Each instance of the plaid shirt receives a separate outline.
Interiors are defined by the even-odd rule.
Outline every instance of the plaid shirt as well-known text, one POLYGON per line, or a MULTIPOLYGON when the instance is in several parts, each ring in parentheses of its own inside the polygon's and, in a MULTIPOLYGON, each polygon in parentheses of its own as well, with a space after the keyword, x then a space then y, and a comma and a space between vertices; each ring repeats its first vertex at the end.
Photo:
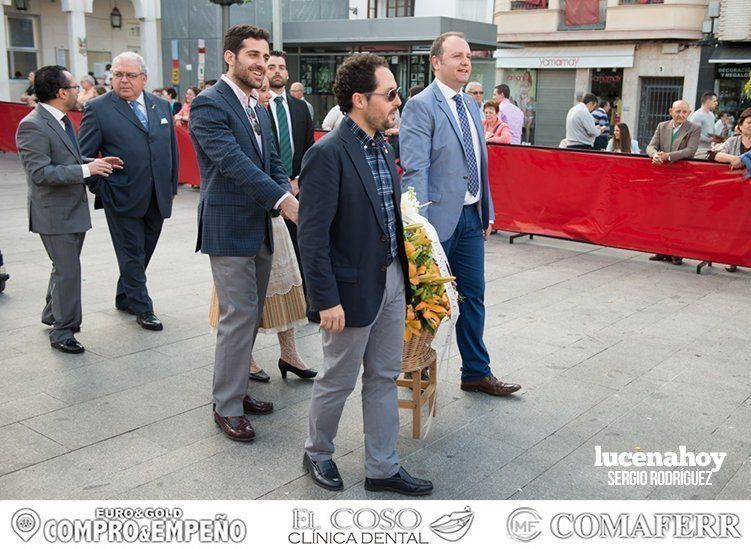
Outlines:
POLYGON ((388 263, 398 256, 396 228, 396 216, 394 202, 394 185, 386 158, 388 152, 383 135, 378 131, 373 139, 367 134, 349 117, 344 117, 344 123, 348 124, 359 143, 363 148, 365 156, 376 184, 377 190, 381 200, 381 212, 387 228, 390 248, 388 263))

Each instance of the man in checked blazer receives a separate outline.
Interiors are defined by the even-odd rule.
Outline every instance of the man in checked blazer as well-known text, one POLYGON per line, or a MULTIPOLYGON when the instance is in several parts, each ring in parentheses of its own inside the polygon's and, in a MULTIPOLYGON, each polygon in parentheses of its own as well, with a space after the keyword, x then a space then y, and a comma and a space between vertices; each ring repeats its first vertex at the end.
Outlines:
POLYGON ((82 320, 80 255, 86 231, 91 227, 85 180, 92 176, 108 177, 114 169, 122 166, 120 159, 113 157, 98 159, 85 157, 80 152, 75 131, 66 113, 75 108, 79 87, 72 75, 63 66, 45 66, 36 71, 35 86, 38 104, 19 124, 16 139, 20 158, 27 176, 29 231, 39 234, 53 266, 42 316, 42 323, 52 326, 49 336, 52 348, 62 352, 77 354, 85 350, 73 335, 79 331, 82 320))
POLYGON ((269 56, 269 35, 267 31, 250 25, 235 25, 224 36, 224 60, 229 68, 215 86, 198 95, 191 105, 190 131, 201 172, 201 195, 198 208, 198 236, 196 250, 209 255, 219 306, 219 318, 213 384, 214 421, 231 440, 251 441, 256 433, 244 413, 265 414, 273 411, 273 403, 254 400, 247 394, 248 366, 261 316, 271 268, 273 248, 271 213, 279 208, 286 219, 297 222, 298 201, 291 193, 290 183, 275 147, 268 113, 258 102, 257 90, 262 86, 269 56))
MULTIPOLYGON (((653 164, 657 165, 671 163, 681 160, 687 160, 693 158, 698 148, 701 134, 701 126, 686 119, 690 112, 689 104, 683 100, 676 100, 669 110, 671 120, 659 123, 655 132, 646 150, 647 155, 652 158, 653 164)), ((648 258, 652 261, 666 261, 678 265, 682 264, 682 258, 678 256, 673 256, 662 254, 656 254, 648 258)))

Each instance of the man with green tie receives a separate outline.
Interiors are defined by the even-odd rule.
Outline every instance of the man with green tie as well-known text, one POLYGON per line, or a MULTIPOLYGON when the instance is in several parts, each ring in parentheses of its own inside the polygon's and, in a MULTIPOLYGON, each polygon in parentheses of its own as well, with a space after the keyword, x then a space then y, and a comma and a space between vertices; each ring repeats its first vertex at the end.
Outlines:
MULTIPOLYGON (((297 196, 299 192, 299 183, 298 178, 301 168, 303 156, 314 143, 313 122, 310 116, 306 103, 290 95, 285 89, 289 79, 289 75, 286 65, 286 53, 282 51, 271 51, 267 66, 267 75, 270 85, 270 91, 269 112, 280 158, 290 180, 293 195, 297 196)), ((297 226, 292 222, 287 223, 299 264, 300 259, 297 241, 297 226)))

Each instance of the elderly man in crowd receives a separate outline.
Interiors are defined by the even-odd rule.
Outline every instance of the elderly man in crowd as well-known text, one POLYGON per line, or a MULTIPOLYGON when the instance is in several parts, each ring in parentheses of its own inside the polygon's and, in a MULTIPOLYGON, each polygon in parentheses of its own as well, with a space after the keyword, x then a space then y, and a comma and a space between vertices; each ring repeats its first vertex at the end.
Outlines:
POLYGON ((468 83, 465 87, 465 92, 473 98, 481 109, 482 111, 483 99, 483 89, 482 84, 476 81, 473 81, 468 83))
POLYGON ((308 109, 311 119, 314 119, 314 109, 313 105, 306 100, 304 96, 304 88, 301 82, 293 82, 290 87, 289 95, 304 102, 308 109))
POLYGON ((117 156, 123 159, 126 168, 107 179, 97 178, 89 186, 96 196, 95 207, 103 206, 120 271, 115 300, 116 308, 136 316, 138 325, 147 330, 160 330, 164 327, 153 311, 153 304, 146 286, 146 269, 158 242, 164 220, 171 216, 173 196, 177 193, 178 173, 178 149, 169 102, 144 91, 147 81, 147 67, 142 57, 135 52, 125 52, 115 57, 112 64, 112 80, 113 92, 91 100, 86 105, 80 132, 81 152, 87 156, 117 156))
MULTIPOLYGON (((701 126, 687 120, 690 108, 687 102, 682 99, 674 102, 669 111, 672 119, 659 124, 646 150, 647 155, 652 158, 653 164, 660 165, 693 158, 698 148, 701 134, 701 126)), ((660 254, 656 254, 648 258, 652 261, 669 261, 676 265, 682 264, 682 257, 660 254)))

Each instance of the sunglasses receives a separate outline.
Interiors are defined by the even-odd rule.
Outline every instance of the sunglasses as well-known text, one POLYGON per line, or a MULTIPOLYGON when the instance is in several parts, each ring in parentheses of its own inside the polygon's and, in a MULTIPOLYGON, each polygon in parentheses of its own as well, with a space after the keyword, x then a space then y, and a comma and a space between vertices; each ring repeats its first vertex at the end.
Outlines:
POLYGON ((399 95, 401 90, 400 86, 396 88, 392 89, 387 92, 383 93, 371 92, 364 93, 364 95, 369 96, 376 95, 385 97, 388 102, 393 102, 399 95))
POLYGON ((471 91, 466 93, 468 93, 472 95, 482 95, 483 93, 484 92, 480 90, 478 91, 471 91))

